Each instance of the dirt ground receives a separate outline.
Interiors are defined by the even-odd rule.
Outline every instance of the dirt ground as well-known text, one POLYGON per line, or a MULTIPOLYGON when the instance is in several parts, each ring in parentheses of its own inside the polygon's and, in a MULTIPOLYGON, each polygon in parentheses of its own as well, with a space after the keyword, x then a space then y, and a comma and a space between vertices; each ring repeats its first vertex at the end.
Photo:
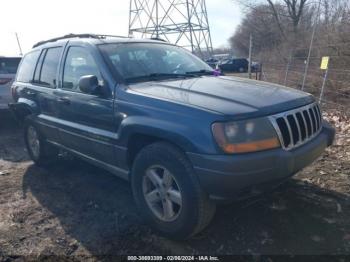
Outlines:
POLYGON ((24 147, 21 130, 2 113, 0 121, 0 260, 12 260, 21 255, 55 255, 74 256, 85 255, 95 260, 101 255, 126 255, 147 254, 151 255, 170 254, 210 254, 214 255, 237 254, 259 255, 264 254, 313 255, 332 254, 350 254, 350 136, 349 119, 336 112, 332 112, 326 115, 337 127, 337 142, 320 159, 274 192, 254 199, 219 207, 213 222, 204 232, 189 240, 181 242, 170 241, 154 234, 140 218, 136 210, 130 188, 127 183, 102 170, 80 161, 62 161, 48 169, 37 168, 29 159, 24 147))

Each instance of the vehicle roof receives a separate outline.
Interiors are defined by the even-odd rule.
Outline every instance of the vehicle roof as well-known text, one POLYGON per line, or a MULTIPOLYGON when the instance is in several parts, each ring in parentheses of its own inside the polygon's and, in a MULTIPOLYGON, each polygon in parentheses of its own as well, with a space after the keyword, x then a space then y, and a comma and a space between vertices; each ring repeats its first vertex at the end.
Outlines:
POLYGON ((19 56, 4 56, 0 55, 0 58, 17 58, 21 59, 23 57, 19 56))
POLYGON ((43 41, 37 43, 33 46, 33 50, 38 49, 45 48, 49 46, 53 46, 59 44, 64 44, 68 41, 74 41, 75 44, 79 42, 84 43, 89 43, 93 45, 101 44, 116 43, 154 43, 171 44, 161 39, 141 39, 128 37, 118 36, 101 35, 83 34, 74 35, 74 34, 64 36, 43 41))

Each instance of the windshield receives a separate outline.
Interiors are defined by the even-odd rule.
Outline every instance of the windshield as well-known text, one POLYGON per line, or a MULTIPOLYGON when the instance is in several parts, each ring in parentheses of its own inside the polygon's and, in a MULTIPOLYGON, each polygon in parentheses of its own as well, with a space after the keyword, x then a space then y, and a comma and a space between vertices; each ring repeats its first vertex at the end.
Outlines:
POLYGON ((147 43, 134 43, 123 44, 105 44, 98 46, 108 58, 115 68, 124 79, 129 82, 136 81, 146 81, 151 78, 192 77, 207 74, 212 74, 213 69, 200 59, 184 49, 179 47, 165 44, 147 43))

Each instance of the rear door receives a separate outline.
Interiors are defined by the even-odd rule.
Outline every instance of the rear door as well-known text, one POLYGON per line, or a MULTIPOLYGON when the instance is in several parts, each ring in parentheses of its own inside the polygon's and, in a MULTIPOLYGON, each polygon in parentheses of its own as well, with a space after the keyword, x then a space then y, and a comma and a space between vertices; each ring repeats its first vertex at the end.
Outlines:
POLYGON ((57 118, 58 114, 57 101, 54 92, 57 87, 58 77, 58 70, 63 50, 63 46, 55 46, 43 49, 41 53, 34 73, 34 77, 31 83, 27 84, 25 92, 26 96, 30 99, 34 99, 38 105, 39 109, 38 122, 42 131, 47 139, 54 142, 60 142, 58 132, 57 118))
POLYGON ((114 146, 116 139, 116 129, 113 111, 113 93, 101 73, 100 67, 95 58, 96 54, 89 48, 85 46, 74 45, 67 48, 64 58, 63 66, 61 70, 62 74, 60 89, 55 92, 57 98, 60 123, 60 135, 62 144, 66 147, 84 155, 103 162, 111 164, 116 164, 116 158, 114 152, 114 146), (95 75, 99 80, 100 85, 104 85, 106 89, 110 90, 109 94, 102 96, 82 93, 79 88, 79 78, 87 75, 95 75))
POLYGON ((239 72, 240 64, 240 63, 238 59, 234 59, 233 61, 232 59, 232 71, 235 72, 239 72))
POLYGON ((245 70, 243 71, 248 71, 248 69, 249 63, 247 59, 241 59, 240 62, 240 68, 242 68, 245 70))

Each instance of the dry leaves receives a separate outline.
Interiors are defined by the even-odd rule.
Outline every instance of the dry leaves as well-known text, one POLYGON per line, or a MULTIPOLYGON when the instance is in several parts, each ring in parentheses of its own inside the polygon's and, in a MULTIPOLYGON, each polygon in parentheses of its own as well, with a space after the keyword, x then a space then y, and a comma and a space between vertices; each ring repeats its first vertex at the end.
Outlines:
MULTIPOLYGON (((302 181, 314 184, 322 188, 338 192, 348 196, 350 195, 350 116, 339 110, 333 109, 328 109, 322 113, 324 118, 336 129, 336 137, 333 146, 329 147, 319 160, 317 162, 310 166, 300 173, 299 177, 302 181)), ((336 209, 338 213, 342 212, 342 207, 337 206, 336 209)))
MULTIPOLYGON (((337 136, 336 137, 336 141, 335 145, 340 146, 349 146, 350 144, 350 116, 338 110, 326 110, 328 111, 323 113, 324 118, 333 126, 336 128, 336 132, 337 136)), ((347 153, 350 153, 348 150, 347 153)))

